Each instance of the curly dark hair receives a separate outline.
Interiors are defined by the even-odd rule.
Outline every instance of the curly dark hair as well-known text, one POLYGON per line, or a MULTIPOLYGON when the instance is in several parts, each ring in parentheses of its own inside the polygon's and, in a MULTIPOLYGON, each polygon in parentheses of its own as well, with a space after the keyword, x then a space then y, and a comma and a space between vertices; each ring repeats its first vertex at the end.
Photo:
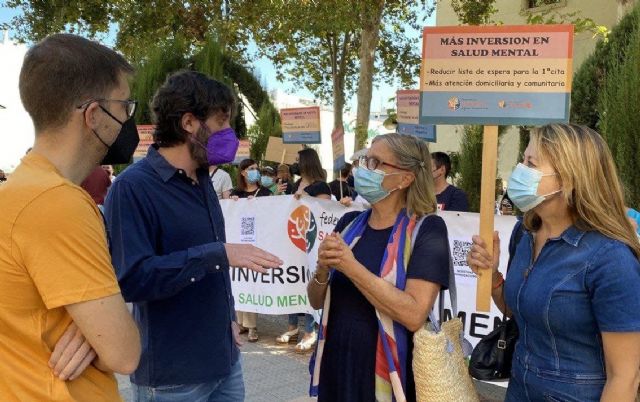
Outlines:
POLYGON ((186 141, 188 135, 181 126, 181 119, 185 113, 191 113, 197 118, 203 121, 217 113, 223 113, 232 119, 232 113, 235 109, 236 99, 234 93, 228 86, 201 73, 193 71, 179 71, 169 76, 165 82, 155 94, 151 104, 153 122, 156 126, 153 136, 155 142, 162 147, 169 147, 182 144, 186 141))

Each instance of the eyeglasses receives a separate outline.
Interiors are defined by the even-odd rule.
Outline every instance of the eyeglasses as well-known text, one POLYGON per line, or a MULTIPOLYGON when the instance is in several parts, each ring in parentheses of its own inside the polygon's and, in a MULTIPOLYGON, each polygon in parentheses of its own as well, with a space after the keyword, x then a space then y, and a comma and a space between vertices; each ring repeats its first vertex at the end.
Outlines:
POLYGON ((100 98, 102 99, 92 99, 85 102, 77 107, 77 109, 81 109, 86 107, 90 104, 94 102, 114 102, 119 103, 124 105, 127 116, 127 119, 133 117, 137 109, 138 102, 135 100, 126 100, 106 99, 100 98))
POLYGON ((374 157, 364 156, 359 157, 359 166, 363 166, 370 170, 374 170, 383 165, 389 166, 399 170, 408 171, 408 169, 402 168, 392 164, 385 162, 381 161, 374 157))

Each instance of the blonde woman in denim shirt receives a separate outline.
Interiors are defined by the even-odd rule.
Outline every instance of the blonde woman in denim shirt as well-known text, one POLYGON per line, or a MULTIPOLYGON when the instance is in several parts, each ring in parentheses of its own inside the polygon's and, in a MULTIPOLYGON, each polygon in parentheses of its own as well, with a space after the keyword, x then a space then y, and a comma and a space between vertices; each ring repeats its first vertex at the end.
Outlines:
POLYGON ((500 309, 515 318, 520 331, 514 354, 512 370, 506 401, 580 401, 634 401, 638 387, 640 360, 640 247, 637 236, 625 215, 622 189, 609 149, 598 133, 586 127, 554 124, 534 129, 522 163, 517 166, 510 179, 509 194, 513 202, 524 212, 524 233, 516 249, 506 282, 498 271, 499 244, 496 232, 492 260, 481 238, 476 236, 467 260, 474 270, 493 269, 493 300, 500 309))

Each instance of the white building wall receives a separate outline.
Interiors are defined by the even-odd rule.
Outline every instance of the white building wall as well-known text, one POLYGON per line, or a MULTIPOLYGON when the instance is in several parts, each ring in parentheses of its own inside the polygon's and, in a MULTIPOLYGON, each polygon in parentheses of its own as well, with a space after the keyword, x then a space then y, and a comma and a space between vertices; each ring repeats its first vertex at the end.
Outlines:
POLYGON ((20 69, 27 50, 26 45, 16 44, 9 39, 8 33, 4 31, 4 38, 0 45, 0 103, 5 109, 0 108, 0 168, 7 172, 13 171, 28 148, 32 146, 34 138, 34 129, 30 118, 24 109, 20 99, 18 85, 20 69))

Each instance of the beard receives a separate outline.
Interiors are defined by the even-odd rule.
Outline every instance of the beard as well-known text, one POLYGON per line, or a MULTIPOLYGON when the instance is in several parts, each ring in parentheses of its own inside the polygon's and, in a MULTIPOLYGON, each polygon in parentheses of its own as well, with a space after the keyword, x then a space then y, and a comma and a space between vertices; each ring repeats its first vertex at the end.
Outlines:
POLYGON ((203 129, 199 129, 195 136, 195 140, 189 141, 189 148, 192 159, 195 161, 199 168, 208 168, 209 166, 207 155, 206 145, 208 140, 208 133, 203 129))

